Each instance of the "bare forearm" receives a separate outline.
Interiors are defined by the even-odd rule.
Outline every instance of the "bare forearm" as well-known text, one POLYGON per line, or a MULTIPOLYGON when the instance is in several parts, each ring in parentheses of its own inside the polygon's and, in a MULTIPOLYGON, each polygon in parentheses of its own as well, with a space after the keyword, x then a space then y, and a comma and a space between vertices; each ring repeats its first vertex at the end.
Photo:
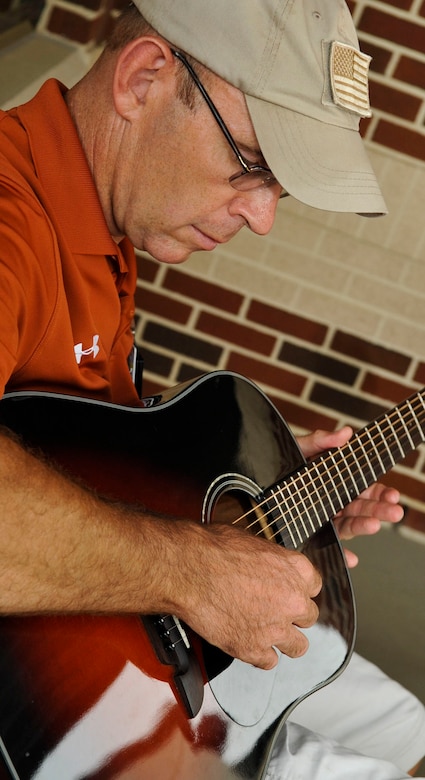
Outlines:
POLYGON ((305 556, 229 526, 217 524, 206 527, 190 520, 171 520, 105 501, 26 452, 16 442, 0 436, 0 613, 9 614, 66 612, 141 613, 171 612, 184 620, 198 633, 230 654, 267 669, 277 662, 274 646, 291 656, 301 655, 308 647, 307 638, 297 628, 310 626, 317 618, 317 607, 313 600, 320 588, 320 577, 305 556))
POLYGON ((158 568, 165 566, 168 522, 105 501, 71 481, 43 462, 25 451, 13 440, 0 435, 0 612, 8 613, 64 611, 145 612, 169 609, 167 579, 158 568))

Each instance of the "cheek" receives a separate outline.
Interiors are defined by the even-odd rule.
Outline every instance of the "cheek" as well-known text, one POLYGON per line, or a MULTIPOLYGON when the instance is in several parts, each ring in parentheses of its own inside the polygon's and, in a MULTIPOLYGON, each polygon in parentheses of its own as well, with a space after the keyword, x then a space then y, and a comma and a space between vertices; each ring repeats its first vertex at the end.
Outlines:
POLYGON ((114 207, 119 215, 124 231, 133 242, 140 244, 140 236, 148 232, 167 232, 200 221, 204 222, 212 214, 225 209, 229 198, 228 177, 232 171, 219 137, 214 144, 205 127, 205 117, 201 123, 198 117, 171 131, 151 133, 152 143, 135 144, 131 154, 126 156, 125 167, 121 166, 121 174, 115 190, 114 207))

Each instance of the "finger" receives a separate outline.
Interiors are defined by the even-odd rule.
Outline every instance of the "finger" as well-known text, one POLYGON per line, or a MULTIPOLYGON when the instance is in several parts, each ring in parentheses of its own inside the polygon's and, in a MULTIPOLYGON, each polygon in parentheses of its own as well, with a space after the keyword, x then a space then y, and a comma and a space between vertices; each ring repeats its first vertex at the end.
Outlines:
POLYGON ((359 559, 357 555, 352 551, 346 548, 344 548, 344 553, 347 567, 350 569, 356 567, 359 562, 359 559))
POLYGON ((293 583, 297 582, 297 589, 298 597, 302 599, 304 605, 306 596, 311 599, 318 595, 322 586, 322 578, 318 570, 306 555, 295 551, 289 551, 285 550, 286 554, 285 563, 292 565, 293 569, 292 579, 293 583), (290 553, 291 557, 288 557, 288 552, 290 553))
POLYGON ((359 498, 385 502, 393 504, 399 503, 400 499, 400 492, 395 488, 386 486, 386 485, 380 482, 375 482, 359 494, 359 498))
POLYGON ((344 540, 348 540, 361 535, 373 535, 379 532, 381 528, 381 522, 378 518, 372 517, 348 516, 339 519, 337 523, 337 528, 340 539, 344 540))
POLYGON ((355 510, 353 506, 353 514, 344 514, 334 520, 339 535, 341 539, 347 539, 362 535, 372 535, 378 532, 381 528, 383 522, 395 524, 401 521, 405 512, 402 507, 398 505, 388 505, 384 506, 379 505, 368 507, 360 515, 361 509, 358 514, 354 514, 355 510))
POLYGON ((261 657, 250 662, 250 663, 258 668, 265 670, 270 670, 274 668, 277 664, 279 659, 278 655, 274 647, 272 647, 261 656, 261 657))
POLYGON ((311 433, 298 438, 298 443, 305 458, 310 458, 317 454, 326 450, 344 445, 353 434, 353 429, 349 426, 345 426, 337 431, 332 432, 319 429, 311 433))
POLYGON ((294 619, 293 624, 301 628, 308 628, 312 626, 316 623, 319 616, 319 610, 318 606, 315 601, 310 600, 308 608, 304 614, 294 619))
POLYGON ((378 497, 375 493, 375 489, 377 488, 379 492, 379 496, 380 500, 384 500, 390 503, 399 503, 400 499, 400 491, 393 487, 389 487, 380 483, 376 483, 370 487, 372 488, 372 496, 376 498, 378 497))
POLYGON ((341 516, 356 516, 373 517, 390 522, 397 522, 403 517, 403 508, 400 503, 400 495, 398 490, 391 488, 387 488, 381 484, 376 483, 372 486, 364 491, 343 510, 338 514, 341 516))
POLYGON ((279 650, 290 658, 297 658, 303 656, 307 651, 309 646, 309 642, 305 634, 295 628, 290 634, 290 638, 288 638, 282 643, 277 645, 279 650))

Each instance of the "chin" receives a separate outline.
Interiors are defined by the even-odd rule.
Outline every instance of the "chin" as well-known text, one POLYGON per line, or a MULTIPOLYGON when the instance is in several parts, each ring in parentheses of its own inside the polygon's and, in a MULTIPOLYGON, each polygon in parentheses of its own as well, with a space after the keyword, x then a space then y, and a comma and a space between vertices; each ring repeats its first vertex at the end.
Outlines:
POLYGON ((148 242, 144 241, 142 246, 139 247, 135 245, 139 249, 148 253, 156 260, 159 262, 167 264, 180 264, 186 261, 194 251, 176 242, 164 242, 160 241, 156 242, 148 242))

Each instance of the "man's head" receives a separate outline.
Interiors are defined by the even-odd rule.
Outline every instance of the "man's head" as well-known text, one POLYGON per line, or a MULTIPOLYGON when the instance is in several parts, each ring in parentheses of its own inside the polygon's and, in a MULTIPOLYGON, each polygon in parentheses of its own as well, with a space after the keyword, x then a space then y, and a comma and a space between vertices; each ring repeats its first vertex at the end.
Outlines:
POLYGON ((359 51, 357 37, 345 0, 200 0, 135 0, 135 4, 149 25, 179 50, 187 53, 244 94, 259 145, 267 164, 284 189, 303 202, 322 209, 373 214, 386 213, 386 208, 358 132, 360 117, 370 116, 367 76, 369 59, 359 51))
POLYGON ((218 244, 227 242, 243 227, 247 226, 259 235, 266 234, 271 229, 282 188, 269 170, 259 147, 243 93, 191 57, 187 57, 141 18, 140 13, 130 9, 123 14, 101 57, 88 74, 67 94, 67 100, 85 150, 110 232, 119 241, 125 234, 136 247, 147 251, 158 260, 171 263, 182 262, 195 250, 212 250, 218 244))
POLYGON ((98 63, 68 94, 67 99, 89 161, 110 233, 118 240, 125 234, 137 248, 144 249, 162 262, 182 262, 195 250, 209 250, 230 240, 244 225, 259 235, 267 234, 273 224, 279 197, 288 193, 317 208, 375 214, 385 212, 385 206, 357 130, 359 111, 368 112, 367 77, 357 86, 357 78, 335 77, 362 64, 361 54, 347 40, 354 36, 351 19, 342 0, 290 0, 170 0, 136 0, 144 15, 133 6, 123 13, 98 63), (337 41, 325 37, 336 26, 337 41), (326 77, 334 76, 333 92, 326 77), (246 12, 241 21, 236 11, 246 12))

